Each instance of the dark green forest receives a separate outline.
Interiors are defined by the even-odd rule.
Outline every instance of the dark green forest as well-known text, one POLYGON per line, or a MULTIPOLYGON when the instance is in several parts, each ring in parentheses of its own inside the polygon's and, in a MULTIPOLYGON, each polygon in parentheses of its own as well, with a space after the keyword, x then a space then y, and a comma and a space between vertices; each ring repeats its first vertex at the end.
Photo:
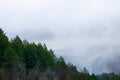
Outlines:
POLYGON ((76 66, 75 66, 70 63, 67 64, 62 56, 60 57, 59 58, 54 55, 54 51, 51 49, 49 50, 46 45, 47 44, 42 44, 40 43, 36 44, 33 42, 34 43, 30 43, 26 40, 24 40, 22 41, 18 35, 14 38, 10 40, 8 38, 5 33, 1 28, 0 30, 0 80, 120 80, 120 76, 119 74, 111 73, 105 73, 97 75, 94 74, 90 74, 88 70, 85 68, 80 71, 77 70, 76 66))

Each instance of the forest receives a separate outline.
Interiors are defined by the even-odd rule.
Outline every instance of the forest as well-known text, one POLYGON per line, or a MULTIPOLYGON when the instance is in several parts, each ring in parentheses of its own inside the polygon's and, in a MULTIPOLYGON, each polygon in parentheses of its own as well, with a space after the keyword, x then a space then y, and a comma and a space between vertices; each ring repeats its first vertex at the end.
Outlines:
POLYGON ((99 74, 90 74, 88 70, 85 68, 84 68, 80 71, 77 70, 76 66, 70 63, 66 63, 63 57, 62 56, 58 57, 56 57, 53 50, 47 48, 46 44, 37 43, 39 44, 34 43, 30 43, 26 40, 24 40, 22 41, 18 35, 14 38, 10 40, 9 39, 6 35, 4 31, 0 28, 0 80, 120 80, 120 74, 110 73, 104 73, 97 75, 99 74))

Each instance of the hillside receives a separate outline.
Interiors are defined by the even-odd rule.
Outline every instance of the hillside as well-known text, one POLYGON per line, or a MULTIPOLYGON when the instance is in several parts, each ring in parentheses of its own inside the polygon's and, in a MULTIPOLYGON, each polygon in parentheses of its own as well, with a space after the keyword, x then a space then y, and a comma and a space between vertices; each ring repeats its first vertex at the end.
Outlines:
POLYGON ((94 74, 90 75, 88 70, 85 67, 82 71, 78 71, 75 66, 69 63, 70 64, 66 64, 63 57, 61 57, 57 58, 54 54, 54 52, 52 49, 48 50, 46 45, 44 43, 43 45, 40 43, 36 44, 34 43, 30 43, 26 40, 22 41, 19 37, 18 35, 13 39, 9 41, 8 37, 7 37, 2 29, 0 29, 0 80, 120 80, 120 76, 113 73, 108 73, 110 74, 105 73, 100 75, 96 75, 94 74))

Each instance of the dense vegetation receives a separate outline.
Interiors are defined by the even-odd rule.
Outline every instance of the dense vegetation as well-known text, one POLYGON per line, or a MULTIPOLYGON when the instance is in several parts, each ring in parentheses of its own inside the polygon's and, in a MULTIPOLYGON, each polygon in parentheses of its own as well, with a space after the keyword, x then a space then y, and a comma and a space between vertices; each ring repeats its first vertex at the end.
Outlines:
POLYGON ((63 57, 59 57, 59 58, 56 57, 51 49, 49 51, 44 43, 43 45, 40 43, 36 44, 34 43, 30 43, 26 40, 23 41, 17 36, 13 39, 9 41, 8 37, 7 37, 2 29, 0 29, 0 80, 120 80, 120 76, 113 73, 108 73, 110 74, 104 73, 100 75, 96 75, 94 74, 90 75, 87 69, 85 67, 82 71, 78 71, 75 66, 69 63, 70 64, 66 64, 63 57))

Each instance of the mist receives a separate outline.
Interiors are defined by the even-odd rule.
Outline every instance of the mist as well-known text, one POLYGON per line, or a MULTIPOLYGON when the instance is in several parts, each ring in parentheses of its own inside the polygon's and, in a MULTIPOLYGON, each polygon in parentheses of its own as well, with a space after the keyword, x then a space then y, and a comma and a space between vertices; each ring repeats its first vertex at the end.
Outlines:
POLYGON ((54 0, 16 0, 1 0, 0 3, 0 27, 4 30, 6 34, 10 39, 15 37, 17 33, 22 39, 22 40, 26 39, 30 41, 30 42, 34 42, 39 43, 37 42, 46 43, 48 47, 48 48, 52 48, 57 56, 62 56, 65 58, 66 62, 69 62, 75 65, 76 65, 79 70, 85 67, 92 73, 113 72, 118 73, 120 72, 119 67, 120 67, 119 63, 120 49, 119 51, 120 45, 120 30, 119 32, 120 26, 120 4, 119 6, 120 1, 118 0, 83 0, 62 0, 58 1, 54 0))

